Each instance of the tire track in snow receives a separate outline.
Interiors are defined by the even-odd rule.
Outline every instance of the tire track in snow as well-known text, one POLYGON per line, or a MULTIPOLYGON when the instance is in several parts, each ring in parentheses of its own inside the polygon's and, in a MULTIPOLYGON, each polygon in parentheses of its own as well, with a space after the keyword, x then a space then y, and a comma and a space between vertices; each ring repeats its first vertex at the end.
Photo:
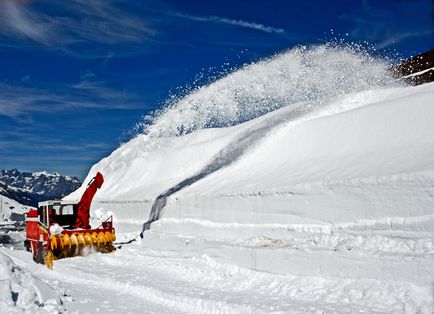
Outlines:
MULTIPOLYGON (((362 278, 355 279, 274 274, 255 271, 217 260, 206 255, 190 258, 151 257, 138 246, 129 247, 112 255, 95 254, 84 258, 65 259, 56 263, 54 270, 50 271, 41 266, 33 267, 33 271, 40 277, 63 287, 77 300, 67 307, 74 311, 82 305, 86 312, 101 306, 116 310, 118 306, 122 311, 168 313, 268 313, 272 312, 293 313, 317 313, 323 311, 327 312, 352 313, 362 312, 375 313, 432 313, 432 290, 428 287, 400 281, 392 281, 362 278), (135 302, 130 307, 127 302, 135 302)), ((20 252, 11 251, 13 255, 20 252)))
POLYGON ((141 300, 145 303, 150 303, 161 307, 167 310, 171 313, 212 313, 233 312, 244 313, 253 312, 253 308, 246 304, 240 304, 232 303, 219 299, 209 299, 203 292, 193 295, 187 291, 184 286, 178 286, 179 289, 171 292, 174 282, 168 283, 166 287, 158 288, 150 285, 133 283, 129 280, 122 281, 109 278, 99 277, 98 272, 90 273, 89 272, 78 274, 74 271, 73 275, 66 275, 67 271, 67 267, 60 267, 57 264, 57 268, 61 271, 51 272, 47 275, 64 283, 72 284, 84 287, 90 287, 96 291, 105 290, 113 291, 113 296, 122 295, 128 295, 141 300))

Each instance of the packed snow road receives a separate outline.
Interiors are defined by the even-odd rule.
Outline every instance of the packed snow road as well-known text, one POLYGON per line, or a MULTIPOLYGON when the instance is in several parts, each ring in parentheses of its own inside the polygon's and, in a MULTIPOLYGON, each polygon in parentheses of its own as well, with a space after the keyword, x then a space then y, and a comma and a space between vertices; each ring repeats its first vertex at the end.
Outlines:
MULTIPOLYGON (((112 255, 95 254, 56 261, 53 271, 32 263, 30 254, 24 251, 0 249, 0 253, 11 258, 17 265, 29 270, 34 278, 45 282, 58 292, 59 298, 62 302, 56 310, 62 307, 68 311, 84 313, 102 312, 197 313, 296 312, 383 313, 396 313, 411 312, 430 313, 432 306, 432 290, 430 274, 434 266, 432 238, 407 238, 382 231, 377 234, 352 230, 344 230, 339 234, 293 232, 284 240, 269 238, 255 238, 242 242, 226 242, 212 238, 189 238, 152 231, 145 233, 144 239, 125 246, 112 255), (418 285, 407 281, 416 275, 420 277, 418 285), (261 259, 268 263, 259 266, 261 259), (161 242, 166 250, 159 249, 161 242)), ((130 237, 134 233, 124 233, 122 237, 130 237)))

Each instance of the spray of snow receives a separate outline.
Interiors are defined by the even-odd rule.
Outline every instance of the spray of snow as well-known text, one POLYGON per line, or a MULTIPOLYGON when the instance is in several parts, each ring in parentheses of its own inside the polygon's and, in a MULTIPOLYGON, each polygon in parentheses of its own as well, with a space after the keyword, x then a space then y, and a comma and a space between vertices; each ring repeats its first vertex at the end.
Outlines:
POLYGON ((356 46, 334 46, 331 44, 311 47, 299 47, 265 60, 248 65, 207 86, 193 88, 188 95, 180 99, 175 97, 169 100, 166 106, 151 117, 147 117, 148 124, 144 124, 144 132, 152 137, 171 136, 183 135, 204 128, 230 126, 250 120, 266 113, 291 104, 306 102, 311 106, 321 107, 324 103, 342 95, 392 84, 393 80, 388 70, 389 64, 385 61, 372 57, 361 48, 356 46))
POLYGON ((64 230, 61 226, 56 223, 56 224, 51 225, 50 228, 50 233, 53 234, 57 236, 61 234, 64 230))

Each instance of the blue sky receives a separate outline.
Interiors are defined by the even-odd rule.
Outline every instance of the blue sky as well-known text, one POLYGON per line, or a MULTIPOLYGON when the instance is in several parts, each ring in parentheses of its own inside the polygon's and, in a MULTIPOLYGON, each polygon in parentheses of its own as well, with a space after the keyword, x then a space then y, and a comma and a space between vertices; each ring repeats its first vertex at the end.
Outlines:
POLYGON ((336 37, 347 41, 370 42, 378 52, 407 57, 433 48, 433 2, 429 0, 359 1, 290 1, 280 0, 258 1, 157 1, 111 0, 25 1, 0 0, 0 169, 16 168, 27 171, 54 171, 83 178, 91 166, 130 137, 135 125, 146 114, 159 107, 169 95, 177 92, 180 87, 191 85, 199 77, 199 83, 204 84, 223 69, 237 67, 301 44, 323 43, 336 37))

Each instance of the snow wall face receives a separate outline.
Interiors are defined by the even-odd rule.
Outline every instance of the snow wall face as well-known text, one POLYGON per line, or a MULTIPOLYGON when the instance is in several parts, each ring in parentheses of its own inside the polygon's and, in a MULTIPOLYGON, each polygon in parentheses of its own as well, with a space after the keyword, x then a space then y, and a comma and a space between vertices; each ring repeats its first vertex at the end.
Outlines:
POLYGON ((386 63, 350 48, 338 48, 325 45, 308 49, 297 48, 283 54, 247 66, 207 86, 198 88, 180 100, 171 102, 154 116, 141 134, 92 167, 82 187, 67 198, 78 199, 88 181, 99 171, 105 175, 104 187, 96 194, 93 207, 94 213, 112 212, 118 221, 143 223, 147 219, 152 204, 157 196, 166 193, 168 197, 162 219, 184 219, 226 223, 242 223, 324 224, 351 223, 364 220, 368 224, 393 219, 401 221, 414 216, 417 221, 430 219, 429 200, 422 195, 434 193, 430 174, 433 169, 433 139, 426 134, 434 134, 432 123, 432 85, 418 89, 403 87, 389 77, 386 63), (412 107, 416 102, 418 107, 417 115, 412 107))

